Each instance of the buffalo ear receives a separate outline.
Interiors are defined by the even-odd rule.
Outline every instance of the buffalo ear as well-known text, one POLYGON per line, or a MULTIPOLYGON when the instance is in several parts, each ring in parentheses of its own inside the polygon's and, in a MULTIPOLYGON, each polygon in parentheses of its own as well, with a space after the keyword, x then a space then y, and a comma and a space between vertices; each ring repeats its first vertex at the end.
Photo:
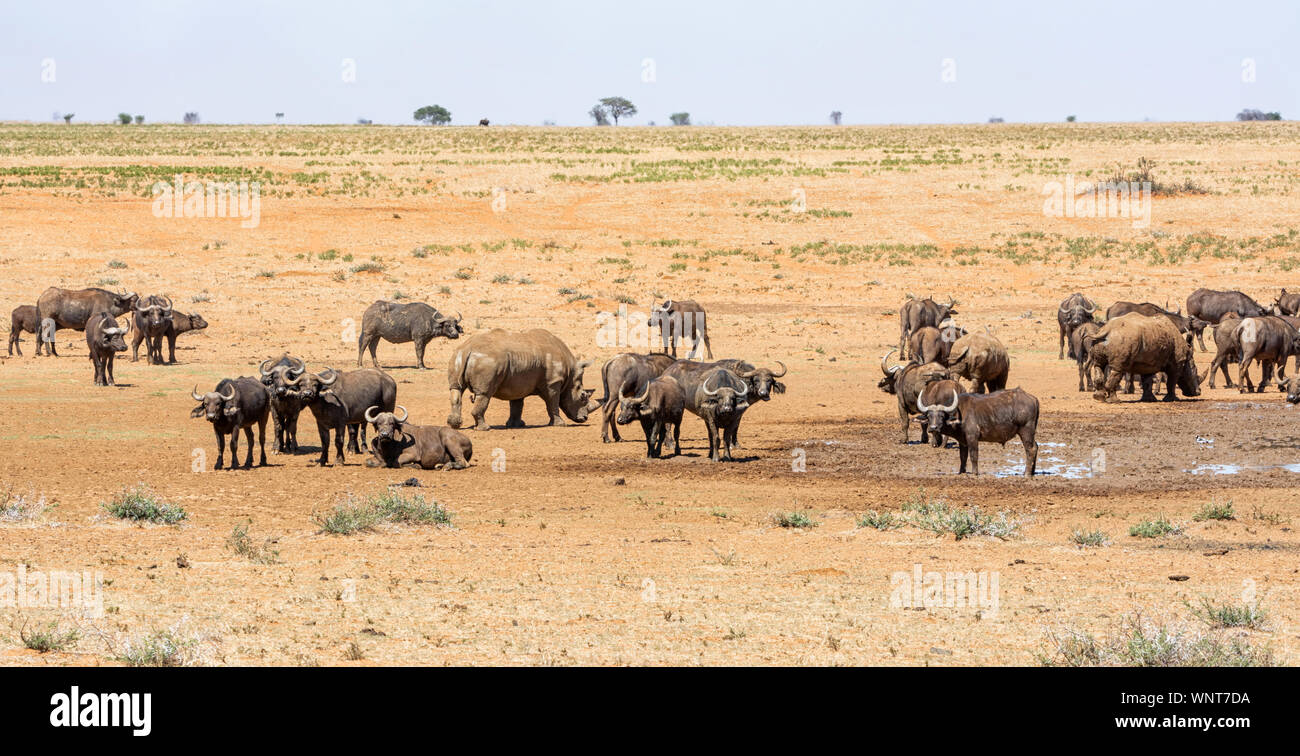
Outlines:
POLYGON ((777 393, 785 393, 786 389, 786 385, 779 381, 773 380, 773 390, 777 393))
POLYGON ((236 407, 229 407, 224 409, 224 414, 229 417, 232 417, 239 413, 239 409, 236 407))
POLYGON ((201 404, 194 408, 189 415, 193 418, 197 418, 202 417, 205 413, 205 406, 201 404))

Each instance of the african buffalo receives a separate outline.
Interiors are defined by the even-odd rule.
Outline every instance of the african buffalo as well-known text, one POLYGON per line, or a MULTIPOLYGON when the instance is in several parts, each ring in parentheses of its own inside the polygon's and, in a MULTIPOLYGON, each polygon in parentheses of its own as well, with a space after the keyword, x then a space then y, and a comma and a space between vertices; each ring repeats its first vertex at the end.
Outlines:
POLYGON ((318 374, 306 372, 285 381, 291 390, 296 391, 304 406, 310 409, 316 421, 321 444, 321 455, 317 462, 322 466, 328 465, 330 430, 334 430, 336 455, 340 464, 345 464, 343 435, 346 428, 348 436, 348 451, 358 455, 366 445, 365 415, 369 408, 377 407, 384 412, 392 412, 395 406, 396 381, 381 370, 365 368, 347 372, 327 368, 318 374))
POLYGON ((1058 359, 1063 359, 1068 346, 1070 359, 1076 358, 1071 337, 1074 330, 1085 323, 1094 322, 1094 317, 1097 307, 1095 303, 1080 293, 1074 293, 1063 300, 1058 307, 1058 324, 1060 332, 1058 347, 1058 359))
POLYGON ((1004 444, 1018 435, 1025 449, 1026 465, 1025 476, 1031 478, 1035 474, 1038 446, 1036 442, 1036 429, 1039 418, 1039 400, 1019 387, 985 394, 964 393, 954 396, 944 405, 918 405, 918 409, 926 416, 934 447, 941 446, 944 434, 958 441, 960 460, 959 474, 965 473, 969 456, 973 474, 979 475, 979 443, 984 442, 1004 444))
POLYGON ((240 377, 236 379, 222 379, 213 391, 202 394, 197 393, 197 385, 192 392, 192 398, 200 404, 191 411, 191 418, 205 417, 211 423, 218 442, 218 457, 213 469, 219 470, 224 467, 225 435, 229 434, 232 462, 230 469, 238 467, 238 438, 240 429, 244 431, 248 447, 244 469, 252 468, 253 446, 253 425, 257 424, 260 444, 260 466, 266 467, 265 432, 269 407, 269 396, 259 380, 248 377, 240 377))
POLYGON ((674 436, 674 455, 680 455, 680 428, 685 406, 685 396, 680 383, 672 376, 659 376, 648 381, 640 394, 632 395, 636 385, 630 378, 619 390, 619 406, 616 418, 617 423, 625 425, 639 418, 644 432, 647 445, 647 458, 659 458, 670 425, 674 436))
MULTIPOLYGON (((1208 324, 1218 324, 1226 313, 1235 312, 1240 318, 1257 317, 1268 313, 1253 299, 1239 291, 1220 291, 1203 288, 1197 288, 1186 300, 1188 314, 1208 324)), ((1196 335, 1202 351, 1207 351, 1202 336, 1203 327, 1196 335)))
POLYGON ((968 333, 948 320, 941 327, 925 326, 911 333, 908 342, 908 350, 914 361, 924 364, 931 362, 946 364, 953 344, 957 340, 968 333))
POLYGON ((303 404, 299 393, 291 387, 290 381, 303 374, 307 368, 301 359, 292 357, 286 352, 277 360, 267 359, 259 365, 260 380, 269 393, 273 426, 273 453, 293 453, 298 451, 297 426, 303 404))
POLYGON ((1077 364, 1079 376, 1079 391, 1095 391, 1095 383, 1087 340, 1094 337, 1102 325, 1094 321, 1090 320, 1073 329, 1070 335, 1071 351, 1077 364))
POLYGON ((670 348, 672 356, 676 359, 678 343, 689 336, 692 340, 692 347, 686 359, 693 359, 698 350, 702 339, 709 359, 713 358, 707 327, 707 316, 704 308, 692 300, 676 300, 668 299, 661 304, 652 306, 648 321, 648 327, 659 326, 664 353, 668 353, 670 348))
POLYGON ((709 458, 714 461, 732 461, 731 449, 737 426, 744 412, 748 407, 749 383, 727 368, 713 367, 706 370, 692 370, 682 366, 700 363, 676 362, 663 375, 672 378, 682 386, 685 408, 705 421, 709 439, 709 458))
MULTIPOLYGON (((922 364, 914 362, 889 366, 889 358, 896 350, 892 349, 882 357, 881 366, 884 376, 878 385, 884 392, 896 395, 902 435, 901 443, 908 443, 909 426, 913 415, 917 412, 917 399, 926 386, 933 381, 952 379, 952 373, 946 366, 935 363, 922 364)), ((921 424, 921 443, 927 443, 928 437, 926 426, 921 424)))
POLYGON ((1281 292, 1269 309, 1269 314, 1292 316, 1300 315, 1300 292, 1294 293, 1289 293, 1284 287, 1281 292))
POLYGON ((1006 349, 998 339, 990 334, 971 333, 958 339, 952 346, 947 364, 954 374, 972 381, 974 393, 1004 389, 1008 378, 1010 361, 1006 349))
MULTIPOLYGON (((53 322, 53 330, 70 328, 83 331, 90 316, 96 312, 105 311, 115 318, 131 310, 139 297, 134 293, 118 294, 99 288, 73 290, 51 287, 41 293, 37 303, 37 323, 39 328, 48 319, 53 322)), ((54 332, 38 334, 36 354, 40 354, 45 338, 49 337, 48 347, 51 355, 58 356, 55 347, 54 332)))
POLYGON ((1186 397, 1199 396, 1199 382, 1190 341, 1163 315, 1149 316, 1134 312, 1111 319, 1087 342, 1091 361, 1106 374, 1104 386, 1093 395, 1100 401, 1113 401, 1120 381, 1126 373, 1141 376, 1143 392, 1141 402, 1156 401, 1151 387, 1154 374, 1164 372, 1167 384, 1164 401, 1176 401, 1175 388, 1180 389, 1186 397))
POLYGON ((119 327, 115 319, 106 312, 98 312, 90 317, 84 329, 88 346, 89 356, 94 368, 94 386, 114 386, 113 366, 116 353, 128 350, 123 335, 130 330, 129 326, 119 327))
POLYGON ((1296 371, 1288 378, 1279 378, 1277 382, 1279 390, 1286 393, 1286 401, 1291 404, 1300 404, 1300 371, 1296 371))
POLYGON ((911 334, 917 330, 926 326, 938 327, 951 316, 958 313, 955 307, 955 300, 950 297, 948 305, 941 305, 928 297, 924 299, 908 298, 899 309, 900 325, 900 339, 898 351, 905 357, 915 357, 907 353, 907 343, 911 334))
POLYGON ((1238 370, 1238 387, 1240 392, 1246 393, 1245 379, 1250 363, 1257 360, 1261 366, 1261 380, 1256 390, 1261 393, 1271 380, 1276 366, 1279 379, 1285 379, 1285 363, 1290 356, 1300 353, 1300 332, 1277 316, 1245 317, 1234 329, 1234 336, 1240 347, 1240 362, 1238 370))
MULTIPOLYGON (((1204 382, 1208 376, 1210 389, 1215 389, 1214 381, 1216 372, 1221 371, 1227 388, 1235 387, 1227 365, 1240 362, 1240 343, 1235 329, 1240 323, 1241 319, 1234 310, 1225 314, 1214 328, 1213 336, 1216 346, 1216 353, 1207 371, 1199 376, 1200 382, 1204 382)), ((1253 390, 1253 384, 1247 372, 1246 379, 1247 385, 1253 390)))
POLYGON ((490 430, 484 415, 492 398, 499 398, 510 402, 509 428, 524 427, 522 416, 524 398, 535 395, 541 397, 546 404, 550 425, 565 425, 561 412, 575 422, 584 422, 597 405, 590 400, 594 390, 583 389, 583 372, 592 360, 576 360, 567 346, 550 332, 543 329, 516 332, 495 329, 471 337, 456 349, 449 362, 448 379, 451 406, 447 424, 455 429, 462 425, 461 405, 464 392, 470 390, 472 403, 471 414, 477 430, 490 430))
POLYGON ((132 343, 132 362, 138 361, 138 348, 142 341, 146 341, 147 363, 151 365, 163 365, 162 352, 162 341, 170 324, 170 316, 172 312, 172 303, 170 298, 160 295, 151 295, 139 299, 135 304, 132 315, 134 328, 132 343))
MULTIPOLYGON (((749 396, 765 402, 770 401, 773 393, 782 394, 786 392, 786 385, 777 379, 785 376, 788 371, 787 365, 778 360, 774 362, 780 366, 780 372, 775 372, 772 368, 758 367, 741 359, 724 359, 712 363, 712 365, 729 369, 749 384, 750 392, 749 396)), ((740 448, 736 437, 739 421, 731 427, 729 442, 733 448, 740 448)))
POLYGON ((379 368, 376 355, 377 345, 381 339, 393 343, 403 343, 414 342, 418 368, 425 369, 424 356, 427 343, 438 336, 456 340, 464 332, 459 314, 453 319, 445 317, 434 308, 424 302, 414 302, 406 304, 381 300, 377 300, 365 310, 358 342, 357 366, 361 368, 364 352, 368 349, 371 355, 373 367, 379 368))
POLYGON ((394 412, 381 412, 378 406, 367 407, 364 419, 373 425, 374 435, 370 445, 372 457, 365 462, 368 467, 400 468, 405 466, 426 469, 465 469, 472 456, 472 443, 468 437, 456 430, 444 427, 415 425, 407 422, 408 412, 399 404, 395 409, 402 411, 400 419, 394 412))
POLYGON ((175 347, 177 336, 190 331, 206 329, 209 325, 199 313, 187 314, 173 310, 168 318, 168 325, 164 332, 164 336, 167 340, 169 353, 168 364, 176 364, 175 347))
POLYGON ((33 305, 25 305, 14 308, 11 315, 11 327, 9 336, 8 353, 12 357, 16 348, 18 356, 22 356, 20 344, 21 332, 37 334, 38 328, 37 308, 33 305))
POLYGON ((633 382, 633 393, 639 393, 645 384, 662 374, 675 360, 671 355, 660 353, 643 354, 631 353, 622 353, 608 360, 602 367, 602 387, 604 394, 597 402, 604 408, 601 427, 603 443, 617 442, 621 440, 615 420, 619 404, 619 391, 629 380, 633 382))

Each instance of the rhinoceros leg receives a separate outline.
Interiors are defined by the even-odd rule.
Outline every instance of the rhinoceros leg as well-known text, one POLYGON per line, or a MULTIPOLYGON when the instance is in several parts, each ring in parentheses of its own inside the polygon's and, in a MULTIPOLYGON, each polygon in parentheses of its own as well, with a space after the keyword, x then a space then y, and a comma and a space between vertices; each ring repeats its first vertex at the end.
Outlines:
POLYGON ((522 419, 523 403, 523 399, 514 399, 509 402, 510 409, 509 416, 506 427, 511 428, 521 428, 526 426, 522 419))
POLYGON ((478 395, 474 398, 474 402, 471 409, 471 415, 475 422, 474 429, 482 431, 487 431, 491 429, 485 418, 485 414, 493 394, 489 392, 478 395))
POLYGON ((548 385, 544 397, 546 402, 548 414, 550 418, 549 425, 554 426, 566 426, 566 422, 561 414, 559 405, 561 392, 563 389, 563 384, 559 382, 548 385))
POLYGON ((464 389, 456 389, 454 388, 450 390, 450 411, 447 420, 447 426, 454 428, 460 428, 462 423, 462 417, 461 408, 464 389))

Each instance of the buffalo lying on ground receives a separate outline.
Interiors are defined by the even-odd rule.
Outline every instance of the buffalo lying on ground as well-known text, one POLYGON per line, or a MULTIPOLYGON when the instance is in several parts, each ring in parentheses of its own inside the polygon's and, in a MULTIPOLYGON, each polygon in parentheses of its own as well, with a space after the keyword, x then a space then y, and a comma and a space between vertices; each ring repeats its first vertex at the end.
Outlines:
POLYGON ((127 351, 124 335, 129 330, 129 326, 123 327, 118 325, 115 319, 106 312, 100 312, 91 316, 85 327, 85 332, 89 354, 94 370, 94 386, 114 386, 113 366, 116 353, 127 351))
POLYGON ((211 423, 218 442, 218 457, 213 469, 223 469, 226 435, 230 436, 231 470, 238 466, 238 438, 241 428, 245 433, 248 449, 243 468, 248 469, 252 467, 253 447, 253 424, 258 426, 260 449, 260 466, 266 466, 265 431, 269 409, 269 396, 259 380, 248 377, 240 377, 236 379, 222 379, 211 393, 199 394, 196 386, 191 397, 200 404, 191 413, 191 417, 197 418, 204 417, 211 423))
POLYGON ((146 341, 147 363, 151 365, 163 365, 162 350, 162 341, 171 322, 172 303, 169 298, 159 295, 151 295, 140 299, 135 304, 132 315, 134 328, 132 343, 132 362, 138 361, 138 348, 142 341, 146 341))
POLYGON ((1080 293, 1073 293, 1059 304, 1057 316, 1060 335, 1058 346, 1058 359, 1063 359, 1066 354, 1065 349, 1069 348, 1068 356, 1073 359, 1077 357, 1073 349, 1074 343, 1071 337, 1075 329, 1088 322, 1094 322, 1094 316, 1097 308, 1096 304, 1080 293))
POLYGON ((322 466, 328 465, 330 430, 334 431, 335 449, 339 464, 345 464, 343 435, 346 428, 348 436, 347 450, 358 455, 366 445, 365 415, 369 408, 377 407, 384 412, 392 412, 395 406, 396 383, 393 378, 380 370, 365 368, 347 372, 327 368, 319 374, 306 373, 287 379, 287 385, 298 394, 304 406, 310 409, 316 421, 321 444, 321 455, 317 462, 322 466))
POLYGON ((1300 354, 1300 332, 1277 316, 1245 317, 1234 329, 1234 337, 1239 344, 1240 360, 1238 371, 1238 389, 1244 394, 1247 390, 1245 380, 1250 363, 1255 360, 1261 364, 1261 380, 1256 391, 1261 393, 1267 384, 1271 382, 1276 367, 1279 380, 1285 378, 1285 365, 1288 358, 1295 354, 1300 354))
POLYGON ((302 398, 289 382, 303 374, 307 368, 301 359, 290 357, 286 351, 278 360, 267 359, 259 365, 260 380, 269 393, 271 410, 274 425, 273 440, 273 452, 278 453, 293 453, 298 451, 297 426, 300 413, 303 407, 302 398))
MULTIPOLYGON (((1186 299, 1186 305, 1189 315, 1208 324, 1218 324, 1227 313, 1234 312, 1241 318, 1256 317, 1267 314, 1265 310, 1250 297, 1239 291, 1220 291, 1203 288, 1198 288, 1186 299)), ((1197 339, 1202 351, 1207 351, 1202 336, 1203 328, 1197 332, 1197 339)))
POLYGON ((909 299, 904 302, 899 311, 900 323, 900 333, 899 352, 905 357, 916 357, 907 352, 907 342, 913 332, 927 326, 938 327, 951 316, 958 313, 955 307, 955 300, 950 297, 948 304, 940 304, 928 297, 924 299, 909 299))
POLYGON ((368 349, 371 355, 373 368, 380 368, 376 355, 377 345, 381 339, 393 343, 403 343, 414 342, 418 368, 425 369, 424 355, 427 344, 435 337, 457 339, 464 332, 459 314, 455 319, 445 317, 434 308, 424 302, 414 302, 406 304, 379 300, 368 307, 363 314, 361 333, 358 337, 358 350, 357 367, 363 366, 363 354, 368 349))
POLYGON ((952 346, 947 363, 953 374, 970 380, 973 384, 973 390, 976 394, 1004 389, 1008 378, 1010 361, 1006 349, 998 339, 990 334, 971 333, 958 339, 952 346))
POLYGON ((472 443, 468 437, 456 430, 444 427, 415 425, 407 422, 408 414, 405 408, 399 405, 394 409, 401 410, 400 418, 395 412, 381 412, 377 405, 366 409, 365 420, 373 425, 374 436, 370 445, 372 457, 365 462, 368 467, 399 468, 405 466, 427 469, 465 469, 472 456, 472 443))
POLYGON ((693 359, 703 341, 708 359, 713 359, 707 326, 707 316, 704 308, 692 300, 676 300, 668 299, 661 304, 652 306, 648 321, 649 328, 658 325, 665 354, 671 350, 672 357, 677 358, 677 345, 689 336, 692 340, 692 347, 686 359, 693 359))
POLYGON ((682 389, 685 408, 706 422, 709 440, 709 458, 714 461, 732 461, 732 440, 736 435, 736 429, 744 412, 748 407, 749 383, 727 368, 713 367, 706 370, 689 369, 682 366, 699 364, 682 361, 674 364, 663 375, 677 381, 682 389))
MULTIPOLYGON (((883 390, 897 397, 898 410, 901 427, 901 443, 908 443, 909 427, 912 416, 919 410, 916 403, 920 394, 929 383, 952 378, 952 373, 946 366, 935 363, 921 364, 914 362, 889 366, 889 358, 896 350, 892 349, 882 357, 881 366, 884 376, 877 386, 883 390)), ((921 443, 928 443, 928 433, 926 426, 921 424, 921 443)))
POLYGON ((1127 374, 1140 375, 1143 389, 1141 402, 1156 401, 1152 389, 1153 375, 1164 372, 1168 383, 1164 401, 1176 401, 1175 388, 1180 389, 1186 397, 1199 396, 1199 381, 1189 338, 1180 333, 1170 320, 1162 315, 1153 316, 1131 313, 1109 320, 1087 343, 1093 363, 1106 375, 1104 384, 1093 396, 1100 401, 1113 401, 1121 379, 1127 374))
POLYGON ((1038 446, 1036 442, 1036 429, 1039 418, 1039 402, 1037 398, 1019 388, 983 394, 964 393, 954 396, 944 405, 926 405, 917 407, 926 416, 934 447, 941 446, 944 434, 958 441, 960 458, 959 474, 966 472, 968 457, 974 474, 979 475, 979 443, 986 442, 1004 444, 1018 435, 1024 447, 1026 460, 1025 475, 1031 478, 1035 474, 1038 446))
MULTIPOLYGON (((139 297, 134 293, 118 294, 99 288, 73 290, 51 287, 41 293, 37 303, 37 319, 38 329, 47 319, 52 321, 54 330, 69 329, 84 331, 88 320, 92 314, 103 311, 117 317, 131 310, 139 297)), ((48 347, 51 355, 57 356, 53 332, 38 334, 36 354, 40 355, 44 337, 49 337, 48 347)))
POLYGON ((22 356, 20 344, 21 334, 25 332, 37 334, 38 326, 37 308, 33 305, 24 305, 15 308, 12 312, 8 348, 8 353, 11 357, 17 349, 18 356, 22 356))
POLYGON ((647 445, 647 458, 657 458, 661 456, 663 444, 670 426, 674 437, 674 455, 680 455, 680 428, 685 406, 685 396, 682 388, 676 379, 670 376, 659 376, 646 382, 644 390, 636 395, 629 393, 635 390, 635 385, 630 378, 619 390, 619 403, 616 422, 624 425, 640 419, 647 445))
POLYGON ((1077 363, 1079 378, 1079 391, 1095 391, 1095 382, 1088 344, 1088 340, 1094 337, 1100 329, 1101 325, 1094 321, 1089 320, 1076 328, 1071 332, 1070 339, 1072 355, 1077 363))
POLYGON ((620 402, 619 392, 624 385, 630 382, 633 384, 632 393, 639 394, 646 384, 663 373, 675 360, 671 355, 660 353, 645 354, 623 353, 608 360, 602 367, 602 388, 604 395, 596 401, 603 407, 601 430, 603 443, 617 442, 621 440, 615 420, 620 402))
POLYGON ((1291 404, 1300 404, 1300 371, 1296 371, 1288 378, 1279 378, 1277 382, 1279 390, 1286 394, 1286 401, 1291 404))
POLYGON ((575 422, 584 422, 597 405, 590 400, 594 390, 583 389, 583 372, 592 360, 577 360, 566 345, 550 332, 543 329, 515 332, 496 329, 471 337, 457 348, 450 359, 448 374, 451 407, 447 422, 454 429, 462 426, 461 406, 463 393, 469 389, 473 405, 470 412, 477 430, 490 430, 484 415, 492 398, 505 399, 511 404, 507 428, 524 427, 522 416, 524 397, 540 396, 546 404, 550 425, 565 425, 561 412, 575 422))

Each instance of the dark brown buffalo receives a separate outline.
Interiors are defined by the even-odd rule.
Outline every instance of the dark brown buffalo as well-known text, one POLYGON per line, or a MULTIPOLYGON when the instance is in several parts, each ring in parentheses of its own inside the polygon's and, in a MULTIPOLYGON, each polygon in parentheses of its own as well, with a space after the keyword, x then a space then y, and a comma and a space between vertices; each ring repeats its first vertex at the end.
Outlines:
POLYGON ((146 341, 147 357, 147 365, 163 365, 162 350, 162 341, 171 322, 172 304, 170 298, 160 295, 151 295, 139 299, 134 306, 132 315, 134 330, 132 342, 132 362, 138 361, 138 348, 142 341, 146 341))
MULTIPOLYGON (((891 350, 882 357, 881 366, 884 376, 878 384, 879 388, 887 393, 896 395, 902 436, 901 443, 908 443, 909 425, 913 416, 918 410, 916 402, 920 394, 928 384, 934 381, 952 379, 952 373, 946 366, 935 363, 922 364, 911 362, 905 364, 889 365, 889 358, 896 350, 891 350)), ((927 443, 928 437, 926 426, 921 424, 921 443, 927 443)))
POLYGON ((1060 334, 1058 346, 1058 359, 1064 359, 1068 346, 1070 358, 1075 359, 1074 342, 1071 337, 1075 329, 1088 322, 1094 322, 1094 318, 1097 308, 1096 304, 1080 293, 1074 293, 1063 300, 1058 307, 1058 323, 1060 334))
POLYGON ((41 293, 37 303, 37 322, 39 328, 48 319, 53 322, 53 332, 38 334, 36 354, 40 354, 47 337, 50 354, 58 357, 54 340, 54 331, 61 329, 72 329, 83 331, 91 315, 104 310, 115 318, 131 310, 139 297, 134 293, 118 294, 99 288, 73 290, 51 287, 41 293))
POLYGON ((966 378, 972 382, 974 392, 996 391, 1005 388, 1009 373, 1010 360, 1005 346, 995 337, 990 334, 971 333, 959 338, 952 346, 947 363, 954 375, 966 378))
POLYGON ((334 431, 335 449, 339 464, 345 464, 343 435, 346 428, 348 436, 348 451, 358 455, 366 445, 365 415, 369 408, 377 407, 384 412, 392 412, 395 406, 396 381, 381 370, 365 368, 347 372, 327 368, 318 374, 306 372, 288 380, 288 386, 298 394, 304 406, 310 409, 316 419, 321 445, 321 455, 317 462, 322 466, 329 465, 329 449, 330 431, 334 431))
POLYGON ((507 428, 524 427, 522 416, 524 398, 536 395, 545 401, 551 426, 565 425, 561 412, 575 422, 582 423, 597 406, 591 399, 594 390, 583 389, 583 373, 592 360, 577 360, 566 345, 546 329, 533 329, 519 333, 495 329, 477 334, 459 345, 449 361, 448 377, 451 405, 447 425, 458 429, 462 422, 461 408, 464 391, 469 390, 473 404, 471 411, 476 430, 490 430, 485 415, 491 399, 497 398, 509 401, 510 411, 507 428))
POLYGON ((923 364, 933 362, 946 364, 954 342, 966 334, 965 330, 955 325, 949 320, 941 327, 925 326, 913 332, 909 337, 908 350, 913 360, 923 364))
POLYGON ((625 425, 639 419, 643 429, 647 445, 647 458, 659 458, 670 425, 674 436, 674 455, 680 455, 680 428, 685 406, 685 396, 682 388, 676 379, 670 376, 660 376, 646 382, 645 387, 640 394, 632 395, 636 387, 630 378, 619 390, 619 406, 616 418, 617 423, 625 425))
POLYGON ((20 344, 21 334, 25 332, 37 334, 38 330, 37 308, 33 305, 24 305, 15 308, 12 312, 11 319, 11 327, 9 336, 8 353, 11 357, 17 349, 18 356, 22 356, 20 344))
POLYGON ((124 334, 129 330, 129 326, 119 326, 114 318, 105 311, 91 315, 86 325, 85 332, 90 359, 94 369, 94 386, 114 386, 113 366, 116 353, 127 351, 124 334))
POLYGON ((621 440, 615 420, 619 405, 619 390, 630 381, 633 385, 632 392, 638 395, 649 382, 663 373, 675 360, 671 355, 660 353, 644 354, 624 353, 616 356, 605 363, 602 368, 602 388, 604 395, 596 401, 603 407, 601 430, 603 443, 617 442, 621 440))
POLYGON ((299 449, 297 437, 297 426, 300 413, 304 405, 298 392, 292 388, 290 381, 302 375, 307 369, 302 359, 292 357, 286 352, 277 360, 267 359, 259 365, 260 380, 268 392, 274 426, 273 439, 273 453, 296 453, 299 449))
POLYGON ((671 350, 672 357, 676 358, 678 344, 688 337, 692 339, 692 348, 685 359, 694 359, 702 339, 709 360, 713 359, 707 326, 707 316, 704 308, 692 300, 676 300, 668 299, 661 304, 652 306, 648 322, 649 328, 658 325, 665 354, 671 350))
MULTIPOLYGON (((777 379, 785 376, 788 371, 787 365, 778 360, 774 362, 780 366, 780 373, 768 367, 758 367, 746 361, 738 359, 724 359, 712 363, 713 366, 728 368, 748 383, 750 388, 749 396, 751 400, 755 398, 765 402, 770 401, 773 394, 784 394, 787 386, 777 379)), ((740 446, 737 439, 738 421, 731 428, 730 444, 734 449, 740 446)))
POLYGON ((176 364, 175 346, 178 335, 191 331, 206 329, 209 325, 199 313, 187 314, 173 310, 168 319, 168 325, 164 332, 164 336, 167 340, 169 353, 168 364, 176 364))
POLYGON ((1079 391, 1094 391, 1096 383, 1088 346, 1088 340, 1094 337, 1102 326, 1095 321, 1089 320, 1073 329, 1070 335, 1071 352, 1077 364, 1079 376, 1079 391))
MULTIPOLYGON (((1209 324, 1218 324, 1227 313, 1234 312, 1241 318, 1258 317, 1268 313, 1253 299, 1239 291, 1220 291, 1203 288, 1198 288, 1185 300, 1189 315, 1209 324)), ((1197 331, 1197 338, 1202 351, 1207 351, 1200 331, 1197 331)))
POLYGON ((1300 404, 1300 372, 1294 372, 1289 378, 1279 378, 1277 382, 1279 390, 1286 394, 1286 401, 1291 404, 1300 404))
MULTIPOLYGON (((1228 366, 1240 362, 1240 344, 1237 337, 1236 328, 1241 319, 1235 311, 1225 314, 1214 327, 1213 338, 1216 345, 1216 353, 1207 371, 1198 378, 1202 382, 1209 378, 1209 388, 1213 389, 1216 372, 1221 371, 1227 388, 1235 387, 1228 366)), ((1246 379, 1248 387, 1253 389, 1253 385, 1247 372, 1246 379)))
POLYGON ((1278 315, 1295 316, 1300 315, 1300 292, 1294 293, 1289 293, 1284 287, 1281 292, 1269 309, 1269 314, 1278 315))
POLYGON ((1024 447, 1026 460, 1026 478, 1035 475, 1037 454, 1036 431, 1039 415, 1039 400, 1019 387, 986 394, 962 393, 943 405, 928 405, 918 408, 927 416, 927 422, 935 447, 941 446, 944 434, 958 441, 960 460, 959 475, 966 472, 968 457, 974 474, 979 475, 979 443, 984 442, 1004 444, 1014 437, 1019 437, 1024 447))
POLYGON ((368 408, 365 414, 366 421, 372 423, 374 434, 370 447, 372 457, 365 462, 368 467, 399 468, 405 466, 426 469, 465 469, 472 456, 472 443, 468 437, 453 428, 415 425, 407 422, 408 414, 404 406, 398 405, 395 409, 400 410, 400 417, 394 412, 381 412, 377 406, 368 408))
POLYGON ((665 371, 664 376, 673 378, 680 384, 683 392, 685 408, 705 421, 709 440, 709 458, 714 461, 732 461, 731 448, 731 439, 735 437, 735 429, 748 406, 749 383, 727 368, 717 367, 697 369, 702 363, 679 361, 665 371))
POLYGON ((1186 397, 1199 396, 1199 381, 1190 340, 1178 331, 1171 321, 1162 315, 1149 316, 1138 313, 1129 313, 1110 320, 1087 342, 1091 360, 1106 376, 1104 384, 1093 396, 1100 401, 1113 401, 1121 379, 1128 374, 1141 376, 1143 390, 1141 402, 1155 401, 1152 385, 1156 373, 1164 373, 1167 385, 1164 401, 1176 401, 1175 388, 1180 389, 1186 397))
POLYGON ((900 339, 898 351, 905 357, 916 357, 907 353, 907 342, 913 332, 927 326, 938 327, 951 316, 958 313, 955 307, 955 300, 950 297, 949 304, 938 304, 931 298, 922 299, 910 298, 904 302, 899 311, 900 323, 900 339))
POLYGON ((1279 317, 1273 316, 1243 318, 1234 329, 1234 336, 1240 346, 1240 361, 1238 371, 1238 388, 1243 394, 1248 390, 1245 384, 1247 371, 1252 361, 1259 362, 1262 370, 1261 380, 1255 392, 1262 392, 1267 384, 1272 382, 1275 367, 1280 380, 1285 378, 1285 364, 1288 358, 1300 352, 1300 332, 1279 317))
POLYGON ((425 369, 424 355, 427 344, 436 336, 455 340, 464 333, 459 315, 454 319, 445 317, 434 308, 424 302, 413 302, 407 304, 378 300, 366 309, 363 315, 361 332, 358 338, 358 350, 357 367, 363 366, 363 354, 368 349, 371 355, 373 367, 380 368, 376 355, 377 345, 381 339, 393 343, 403 343, 414 342, 418 368, 425 369))
MULTIPOLYGON (((1125 314, 1135 312, 1148 316, 1164 316, 1177 328, 1180 333, 1192 335, 1200 339, 1206 326, 1212 323, 1195 316, 1182 315, 1181 310, 1173 312, 1152 303, 1117 302, 1108 308, 1106 316, 1107 321, 1125 314)), ((1206 351, 1203 341, 1201 343, 1202 351, 1206 351)))
POLYGON ((266 467, 265 431, 269 409, 269 396, 259 380, 248 377, 240 377, 236 379, 222 379, 213 391, 202 394, 197 393, 197 385, 192 392, 192 398, 200 404, 190 413, 193 418, 205 417, 211 423, 218 442, 218 456, 214 469, 223 469, 226 435, 230 436, 231 470, 238 466, 238 438, 241 428, 246 436, 248 450, 243 468, 248 469, 252 468, 253 446, 253 425, 257 424, 260 444, 260 466, 266 467))

